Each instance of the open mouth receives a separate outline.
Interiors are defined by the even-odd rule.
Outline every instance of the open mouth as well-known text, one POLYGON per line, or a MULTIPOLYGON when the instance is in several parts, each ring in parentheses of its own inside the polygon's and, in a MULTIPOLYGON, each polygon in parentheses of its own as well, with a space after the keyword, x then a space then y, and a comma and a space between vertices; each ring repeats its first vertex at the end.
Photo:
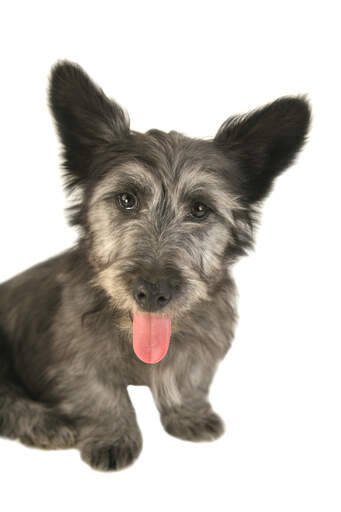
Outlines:
POLYGON ((133 348, 135 353, 139 359, 146 363, 155 364, 165 357, 168 351, 171 333, 171 319, 167 316, 162 317, 150 312, 144 313, 133 313, 133 348))

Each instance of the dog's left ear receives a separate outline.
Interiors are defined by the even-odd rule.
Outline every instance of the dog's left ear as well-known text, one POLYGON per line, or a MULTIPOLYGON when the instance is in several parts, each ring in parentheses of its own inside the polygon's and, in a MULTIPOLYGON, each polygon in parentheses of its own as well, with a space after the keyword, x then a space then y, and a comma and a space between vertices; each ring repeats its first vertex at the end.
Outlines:
POLYGON ((236 162, 236 186, 242 200, 250 205, 264 199, 271 187, 273 180, 290 165, 305 142, 310 122, 310 108, 307 100, 301 97, 283 97, 264 107, 248 114, 229 118, 220 128, 214 140, 214 144, 222 150, 230 158, 236 162))
POLYGON ((56 122, 57 130, 63 146, 64 166, 71 179, 69 181, 78 184, 86 180, 91 170, 94 156, 107 148, 109 144, 129 134, 129 121, 128 117, 119 105, 105 96, 103 92, 78 65, 67 61, 60 61, 52 69, 50 80, 49 99, 51 110, 56 122))

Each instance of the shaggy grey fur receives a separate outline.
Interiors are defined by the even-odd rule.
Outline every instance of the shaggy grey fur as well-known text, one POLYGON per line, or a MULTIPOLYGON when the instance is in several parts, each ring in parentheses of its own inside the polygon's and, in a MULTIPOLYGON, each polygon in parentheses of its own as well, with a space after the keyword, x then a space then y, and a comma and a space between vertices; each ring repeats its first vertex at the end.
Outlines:
POLYGON ((50 103, 64 150, 64 167, 67 186, 79 197, 70 212, 70 220, 80 231, 79 241, 74 248, 15 277, 0 286, 0 434, 31 446, 46 448, 78 447, 84 460, 94 468, 104 470, 120 469, 130 464, 138 455, 142 446, 142 438, 127 390, 129 384, 150 386, 164 427, 171 435, 194 441, 215 439, 223 433, 223 422, 211 408, 208 399, 209 386, 217 366, 231 345, 236 320, 235 287, 230 272, 231 264, 252 245, 252 232, 259 205, 270 189, 273 179, 291 163, 304 142, 310 119, 309 106, 304 98, 283 98, 247 115, 230 118, 212 140, 195 140, 175 132, 165 133, 155 130, 142 134, 130 130, 128 118, 121 108, 101 91, 77 65, 62 61, 53 68, 50 85, 50 103), (172 318, 172 331, 169 352, 159 363, 150 366, 136 357, 132 345, 132 314, 149 308, 141 306, 134 293, 137 282, 166 283, 171 292, 165 304, 152 310, 172 318), (136 198, 138 206, 130 211, 123 208, 119 198, 125 192, 136 198), (196 216, 197 205, 204 205, 204 216, 196 216))

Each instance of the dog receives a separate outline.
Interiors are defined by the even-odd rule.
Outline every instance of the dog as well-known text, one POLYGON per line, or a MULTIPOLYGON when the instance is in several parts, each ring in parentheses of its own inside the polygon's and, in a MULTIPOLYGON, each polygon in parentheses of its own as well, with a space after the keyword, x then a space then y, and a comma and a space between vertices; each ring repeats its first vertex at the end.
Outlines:
POLYGON ((52 68, 49 85, 49 102, 63 149, 63 164, 66 187, 74 200, 68 212, 70 221, 79 230, 79 240, 73 248, 14 277, 0 286, 0 436, 20 440, 25 445, 49 449, 77 447, 82 459, 93 468, 104 471, 121 469, 131 464, 141 452, 142 438, 127 390, 128 385, 150 386, 164 428, 170 434, 189 441, 210 441, 224 434, 224 423, 212 409, 208 399, 209 388, 217 366, 231 346, 237 318, 235 285, 231 273, 232 264, 251 248, 262 201, 270 191, 273 181, 291 164, 306 141, 311 116, 309 103, 305 96, 283 97, 248 114, 229 117, 211 140, 193 139, 174 131, 167 133, 154 129, 143 134, 130 129, 128 116, 116 102, 108 98, 79 66, 67 61, 60 61, 52 68))

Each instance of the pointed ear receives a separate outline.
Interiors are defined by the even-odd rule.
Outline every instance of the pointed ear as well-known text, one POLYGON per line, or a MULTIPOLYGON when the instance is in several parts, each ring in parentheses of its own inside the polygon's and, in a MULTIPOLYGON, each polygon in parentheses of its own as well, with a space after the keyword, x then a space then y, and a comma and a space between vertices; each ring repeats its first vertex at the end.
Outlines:
POLYGON ((244 201, 251 204, 263 199, 270 190, 273 180, 290 165, 305 142, 310 122, 310 109, 307 100, 302 97, 283 97, 264 107, 245 115, 237 116, 228 119, 219 130, 214 140, 215 145, 225 152, 225 154, 237 163, 237 189, 244 201))
POLYGON ((50 107, 56 123, 58 133, 63 146, 64 166, 67 172, 73 175, 74 183, 81 183, 88 176, 94 156, 105 149, 109 144, 129 133, 129 119, 120 106, 106 97, 102 90, 92 82, 88 75, 78 65, 65 61, 60 61, 52 68, 50 80, 49 97, 50 107))

